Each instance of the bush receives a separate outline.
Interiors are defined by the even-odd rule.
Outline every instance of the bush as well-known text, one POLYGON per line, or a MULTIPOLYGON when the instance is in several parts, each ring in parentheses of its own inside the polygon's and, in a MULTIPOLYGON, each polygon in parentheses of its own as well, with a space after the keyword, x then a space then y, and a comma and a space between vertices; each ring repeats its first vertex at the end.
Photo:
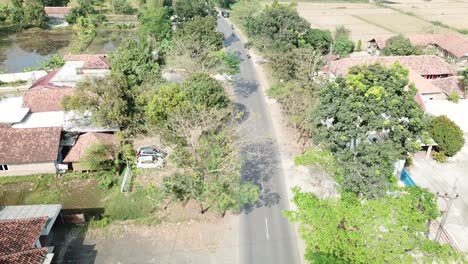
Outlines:
POLYGON ((460 97, 457 93, 453 92, 451 93, 447 96, 447 98, 448 100, 454 103, 458 103, 460 99, 460 97))
POLYGON ((446 116, 439 116, 431 120, 429 127, 429 132, 431 136, 436 142, 439 150, 449 157, 454 155, 463 147, 464 143, 463 132, 458 125, 457 125, 446 116))
POLYGON ((436 152, 433 156, 434 160, 438 161, 436 162, 442 163, 446 161, 447 159, 447 157, 443 151, 439 151, 441 152, 436 152))
POLYGON ((335 41, 334 53, 343 57, 353 52, 354 50, 354 42, 348 37, 344 36, 340 36, 336 38, 335 41))
POLYGON ((409 39, 401 35, 396 36, 392 37, 386 41, 386 47, 382 50, 383 54, 383 55, 390 56, 392 55, 397 56, 402 56, 413 55, 417 53, 417 49, 413 46, 409 39))

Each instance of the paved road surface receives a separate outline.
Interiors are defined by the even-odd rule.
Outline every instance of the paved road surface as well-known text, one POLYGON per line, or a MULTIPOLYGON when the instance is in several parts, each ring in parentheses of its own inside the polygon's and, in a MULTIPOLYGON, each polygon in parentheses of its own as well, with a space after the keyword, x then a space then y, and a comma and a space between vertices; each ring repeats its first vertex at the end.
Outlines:
POLYGON ((259 202, 254 206, 245 209, 240 221, 240 255, 241 263, 249 263, 258 264, 262 263, 279 264, 300 263, 295 234, 292 227, 282 215, 282 210, 288 208, 288 204, 283 174, 278 155, 278 148, 274 140, 274 131, 272 127, 272 121, 266 106, 264 96, 256 78, 253 62, 248 57, 243 43, 236 36, 232 36, 231 24, 227 20, 220 18, 218 22, 218 30, 225 35, 225 47, 238 53, 241 59, 241 72, 234 77, 234 85, 237 107, 246 112, 249 118, 243 128, 243 136, 252 140, 245 149, 246 160, 242 173, 243 179, 255 182, 263 190, 259 202), (250 155, 259 151, 260 155, 250 155))

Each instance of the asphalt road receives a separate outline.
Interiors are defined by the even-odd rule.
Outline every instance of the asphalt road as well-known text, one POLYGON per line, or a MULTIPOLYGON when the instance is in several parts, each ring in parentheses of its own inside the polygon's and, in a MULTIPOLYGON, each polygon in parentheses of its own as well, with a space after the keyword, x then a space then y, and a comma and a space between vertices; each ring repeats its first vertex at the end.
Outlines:
POLYGON ((295 234, 291 225, 282 215, 282 211, 288 208, 286 189, 277 147, 271 118, 268 111, 263 93, 258 84, 252 60, 247 58, 247 53, 241 40, 232 34, 231 24, 225 19, 221 18, 218 21, 218 30, 224 33, 225 37, 224 43, 225 47, 236 52, 241 60, 240 73, 233 77, 237 109, 244 111, 248 119, 242 127, 242 135, 248 143, 243 152, 246 160, 242 170, 243 180, 255 182, 261 189, 261 196, 258 202, 253 206, 244 208, 240 222, 240 257, 241 263, 251 263, 258 264, 262 263, 275 264, 300 263, 295 234))

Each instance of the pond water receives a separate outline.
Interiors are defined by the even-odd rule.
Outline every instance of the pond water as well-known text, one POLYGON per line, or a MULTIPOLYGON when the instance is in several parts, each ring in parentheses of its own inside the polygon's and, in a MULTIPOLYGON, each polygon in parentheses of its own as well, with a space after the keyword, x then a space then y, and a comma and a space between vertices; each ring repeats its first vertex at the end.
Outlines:
MULTIPOLYGON (((45 60, 54 54, 65 54, 69 53, 71 41, 74 33, 70 30, 35 30, 25 31, 13 33, 6 30, 0 31, 0 69, 6 72, 21 72, 26 68, 39 66, 45 60)), ((96 37, 84 53, 112 53, 119 45, 123 41, 130 38, 135 39, 137 34, 133 31, 109 31, 104 30, 98 31, 96 37)))

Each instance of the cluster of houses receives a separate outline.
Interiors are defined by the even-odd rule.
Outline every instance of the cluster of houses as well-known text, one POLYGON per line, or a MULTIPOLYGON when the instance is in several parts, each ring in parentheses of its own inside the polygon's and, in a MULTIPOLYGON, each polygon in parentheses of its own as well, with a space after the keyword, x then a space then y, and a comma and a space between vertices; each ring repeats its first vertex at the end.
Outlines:
POLYGON ((72 95, 76 85, 79 81, 89 77, 104 76, 110 73, 110 64, 106 55, 102 54, 84 54, 80 55, 64 55, 65 64, 59 69, 49 72, 45 76, 33 81, 31 85, 22 96, 8 97, 0 100, 0 176, 8 176, 57 173, 59 169, 67 169, 81 171, 86 170, 85 166, 80 165, 80 160, 85 154, 87 148, 94 144, 98 143, 107 145, 115 143, 113 134, 120 129, 116 127, 98 127, 91 124, 91 113, 76 113, 72 111, 67 112, 62 110, 61 101, 67 96, 72 95))
POLYGON ((417 93, 414 99, 425 112, 436 115, 446 115, 461 127, 464 132, 468 134, 468 120, 464 118, 463 113, 468 111, 467 99, 457 104, 451 103, 447 99, 450 94, 457 94, 461 99, 466 95, 460 80, 461 76, 457 76, 458 71, 462 70, 468 67, 468 39, 457 35, 441 34, 420 34, 407 36, 413 45, 419 47, 429 55, 393 56, 381 56, 381 50, 386 47, 386 42, 391 36, 369 39, 369 46, 367 50, 356 55, 341 59, 336 58, 330 59, 328 64, 325 69, 328 74, 333 78, 340 75, 346 75, 350 67, 358 65, 372 64, 378 62, 388 66, 398 61, 402 65, 409 69, 409 79, 414 84, 417 89, 417 93))

